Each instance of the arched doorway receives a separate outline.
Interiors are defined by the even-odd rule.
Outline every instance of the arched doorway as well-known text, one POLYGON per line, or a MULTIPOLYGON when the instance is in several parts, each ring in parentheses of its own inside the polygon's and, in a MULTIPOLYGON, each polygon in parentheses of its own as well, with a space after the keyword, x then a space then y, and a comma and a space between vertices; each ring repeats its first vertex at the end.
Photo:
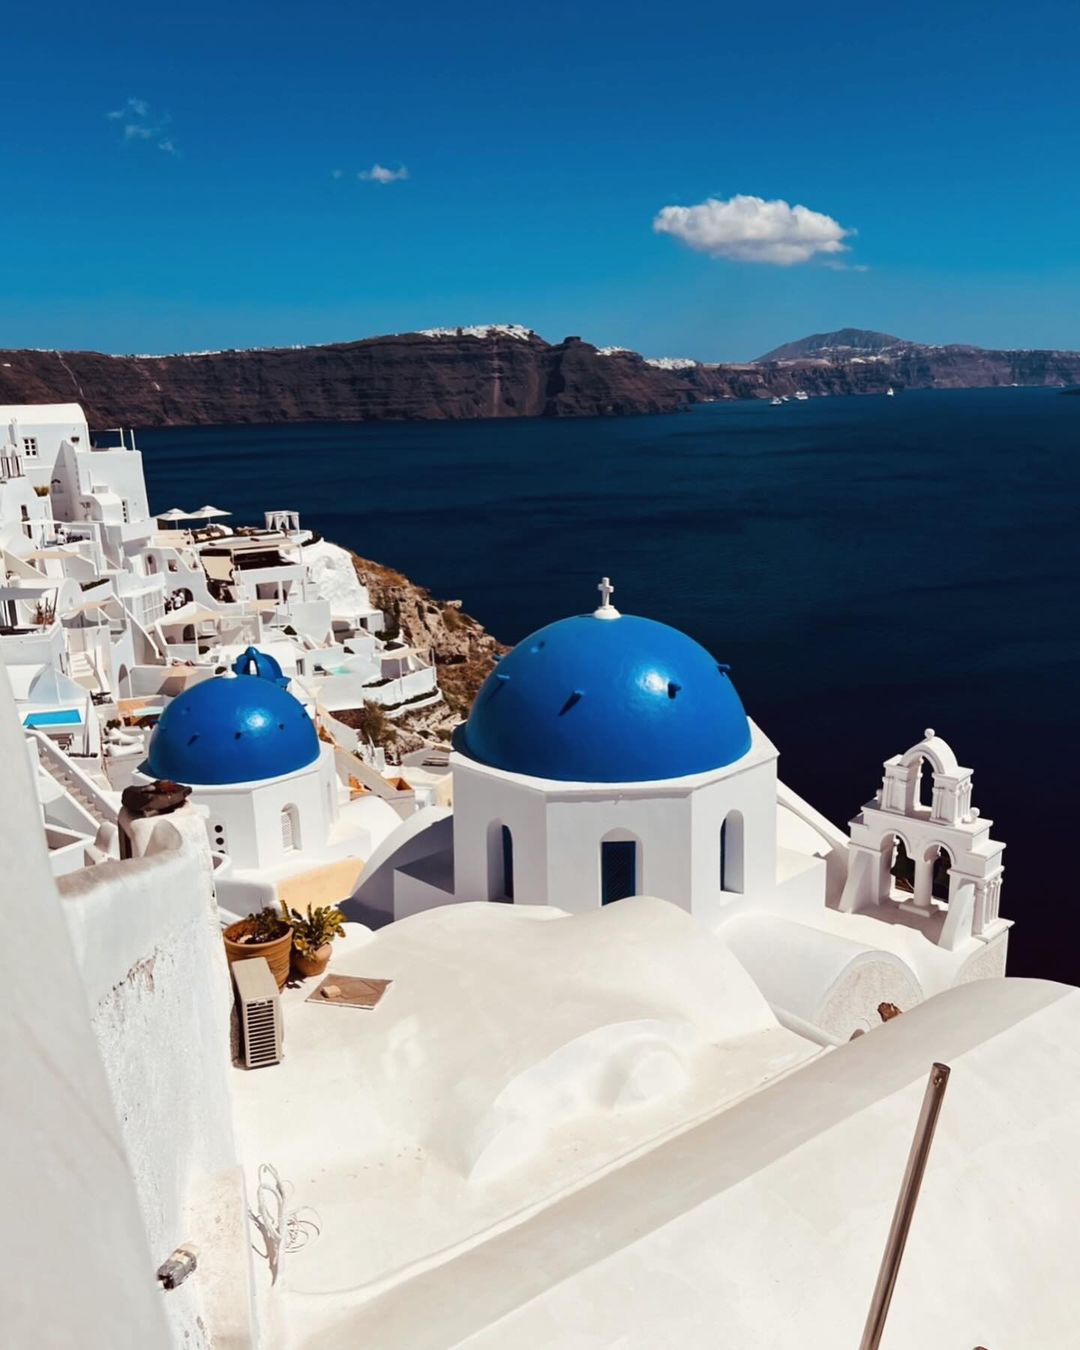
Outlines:
POLYGON ((638 890, 638 875, 640 862, 638 841, 633 837, 602 840, 600 847, 600 880, 601 904, 606 905, 636 894, 638 890))

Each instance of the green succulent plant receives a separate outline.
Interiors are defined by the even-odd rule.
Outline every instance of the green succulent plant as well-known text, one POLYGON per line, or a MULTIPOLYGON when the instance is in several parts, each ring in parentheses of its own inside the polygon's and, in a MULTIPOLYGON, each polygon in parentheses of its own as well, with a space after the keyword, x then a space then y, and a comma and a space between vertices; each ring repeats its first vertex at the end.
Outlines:
POLYGON ((313 907, 309 904, 305 915, 295 909, 291 910, 289 921, 293 930, 294 946, 303 956, 311 957, 324 945, 344 935, 344 917, 336 906, 313 907))
POLYGON ((247 917, 251 923, 250 940, 257 943, 272 941, 283 936, 283 926, 290 922, 282 911, 272 907, 267 907, 257 913, 251 914, 247 917))

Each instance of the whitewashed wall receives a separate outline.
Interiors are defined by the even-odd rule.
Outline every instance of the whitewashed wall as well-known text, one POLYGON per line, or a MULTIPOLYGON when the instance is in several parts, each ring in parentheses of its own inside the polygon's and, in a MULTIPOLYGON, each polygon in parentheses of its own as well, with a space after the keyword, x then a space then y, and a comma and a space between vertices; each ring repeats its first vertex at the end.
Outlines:
POLYGON ((120 1126, 88 1013, 85 993, 50 870, 31 772, 7 677, 0 664, 0 754, 6 770, 0 777, 0 858, 4 879, 4 921, 8 940, 0 945, 0 1053, 5 1089, 0 1095, 0 1176, 3 1185, 5 1229, 0 1268, 0 1342, 11 1347, 87 1347, 90 1327, 97 1343, 113 1350, 162 1350, 171 1343, 120 1126))
MULTIPOLYGON (((121 1127, 124 1147, 135 1181, 154 1268, 180 1244, 193 1241, 204 1249, 214 1234, 201 1232, 199 1215, 208 1192, 227 1189, 237 1166, 229 1090, 231 993, 211 879, 211 864, 202 821, 189 806, 169 817, 136 822, 145 856, 104 864, 60 879, 64 911, 91 1010, 91 1019, 121 1127)), ((163 1298, 176 1345, 199 1347, 211 1345, 204 1308, 206 1277, 198 1274, 163 1298)))

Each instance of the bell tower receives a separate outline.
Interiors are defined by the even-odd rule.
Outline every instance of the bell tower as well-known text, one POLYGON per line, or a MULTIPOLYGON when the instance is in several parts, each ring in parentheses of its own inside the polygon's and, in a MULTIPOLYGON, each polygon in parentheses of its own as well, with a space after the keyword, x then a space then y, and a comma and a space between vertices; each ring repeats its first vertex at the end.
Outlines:
POLYGON ((971 938, 989 939, 1007 926, 999 914, 1003 844, 990 838, 991 821, 983 819, 972 803, 972 770, 960 766, 950 746, 930 728, 909 751, 885 761, 882 788, 850 823, 849 870, 839 909, 844 912, 869 912, 888 920, 915 923, 937 944, 953 951, 971 938), (920 796, 925 766, 931 772, 929 802, 920 796))

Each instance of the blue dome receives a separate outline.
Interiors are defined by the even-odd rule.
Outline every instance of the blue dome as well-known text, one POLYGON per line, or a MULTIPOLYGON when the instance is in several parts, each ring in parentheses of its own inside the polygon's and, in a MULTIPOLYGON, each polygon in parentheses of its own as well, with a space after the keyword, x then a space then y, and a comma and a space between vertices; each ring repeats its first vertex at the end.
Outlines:
POLYGON ((190 784, 225 784, 263 780, 292 772, 313 763, 319 755, 319 740, 313 724, 302 704, 276 682, 251 676, 210 678, 182 692, 166 707, 151 737, 148 756, 140 770, 150 776, 190 784))
POLYGON ((262 652, 250 644, 237 658, 231 669, 238 675, 254 675, 287 686, 288 682, 279 663, 272 655, 262 652))
POLYGON ((629 782, 682 777, 723 767, 741 758, 750 749, 751 733, 745 711, 726 670, 699 643, 670 626, 629 614, 610 619, 584 615, 555 622, 525 639, 509 653, 483 683, 468 720, 456 739, 457 748, 479 762, 512 772, 555 780, 586 782, 629 782))

